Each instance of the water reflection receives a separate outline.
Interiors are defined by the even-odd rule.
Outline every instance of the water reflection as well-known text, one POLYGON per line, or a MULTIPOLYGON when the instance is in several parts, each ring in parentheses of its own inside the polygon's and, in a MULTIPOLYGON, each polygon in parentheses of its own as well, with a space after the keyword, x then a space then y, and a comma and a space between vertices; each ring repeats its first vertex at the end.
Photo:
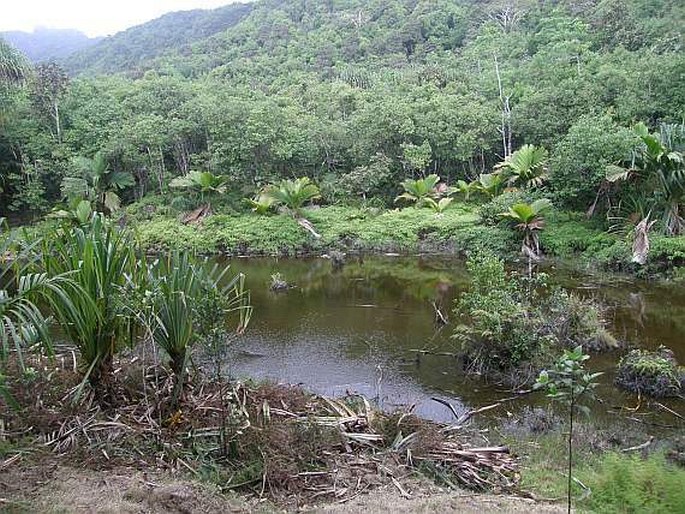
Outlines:
MULTIPOLYGON (((450 338, 452 327, 436 324, 433 302, 449 315, 454 298, 469 284, 464 262, 450 257, 390 257, 377 256, 350 260, 342 269, 333 270, 330 261, 323 259, 256 259, 232 261, 233 270, 246 273, 255 311, 250 328, 232 350, 229 373, 235 376, 299 383, 316 392, 333 395, 359 392, 389 408, 399 404, 415 404, 418 414, 446 422, 452 417, 445 407, 431 400, 432 395, 448 399, 461 411, 471 406, 487 404, 501 397, 503 393, 479 380, 464 376, 456 360, 448 356, 419 356, 411 350, 430 348, 435 351, 454 352, 454 343, 450 338), (277 293, 269 291, 270 276, 277 272, 295 288, 277 293)), ((566 266, 558 264, 547 269, 551 279, 582 294, 596 296, 610 304, 615 334, 651 348, 663 343, 672 347, 680 361, 685 361, 685 349, 682 336, 685 332, 685 293, 675 286, 658 286, 611 277, 579 273, 566 266)), ((617 356, 613 354, 592 358, 594 368, 607 372, 601 394, 613 404, 622 404, 626 396, 611 386, 612 372, 617 356)))

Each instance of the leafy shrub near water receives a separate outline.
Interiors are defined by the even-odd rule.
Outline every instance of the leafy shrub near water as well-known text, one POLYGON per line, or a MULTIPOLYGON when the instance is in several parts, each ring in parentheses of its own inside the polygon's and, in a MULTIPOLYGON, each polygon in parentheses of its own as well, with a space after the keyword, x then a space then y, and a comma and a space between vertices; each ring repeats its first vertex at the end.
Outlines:
POLYGON ((472 278, 471 290, 462 294, 457 301, 456 312, 463 322, 455 328, 454 338, 461 343, 461 348, 470 368, 480 372, 490 370, 503 370, 533 360, 551 341, 547 338, 538 336, 533 317, 528 315, 528 309, 531 298, 527 298, 519 283, 506 275, 503 261, 489 254, 479 254, 468 260, 467 266, 472 278))
POLYGON ((663 346, 654 352, 637 349, 630 352, 619 361, 616 379, 617 385, 631 391, 655 397, 666 397, 678 395, 681 391, 685 390, 685 368, 678 365, 671 350, 663 346))
POLYGON ((452 337, 461 344, 460 350, 469 369, 477 372, 495 375, 515 371, 521 380, 528 381, 535 369, 546 365, 556 352, 580 345, 589 350, 615 346, 616 341, 605 329, 605 322, 598 307, 594 302, 581 299, 563 290, 547 288, 543 273, 529 278, 507 276, 502 260, 488 253, 480 253, 469 258, 467 265, 472 281, 470 290, 461 294, 457 300, 455 312, 461 321, 452 337), (524 376, 526 370, 530 372, 528 377, 524 376))

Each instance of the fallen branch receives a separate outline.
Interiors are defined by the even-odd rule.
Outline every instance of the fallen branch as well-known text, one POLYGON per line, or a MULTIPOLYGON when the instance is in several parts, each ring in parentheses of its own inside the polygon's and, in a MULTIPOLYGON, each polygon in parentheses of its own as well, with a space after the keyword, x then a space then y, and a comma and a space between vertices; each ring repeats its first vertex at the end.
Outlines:
POLYGON ((444 325, 448 325, 448 321, 447 319, 443 314, 440 309, 437 305, 435 301, 434 300, 431 304, 433 308, 434 309, 436 322, 438 322, 444 325))
POLYGON ((431 400, 442 404, 448 407, 454 416, 457 421, 457 423, 460 418, 460 417, 453 405, 449 402, 440 398, 434 397, 432 397, 431 400))
POLYGON ((429 350, 414 349, 410 349, 409 351, 423 355, 442 356, 447 356, 456 358, 460 357, 458 355, 454 353, 444 352, 436 352, 429 350))
POLYGON ((650 437, 646 442, 639 445, 623 449, 621 451, 625 453, 627 452, 636 451, 642 450, 648 447, 654 440, 654 436, 650 436, 650 437))
POLYGON ((296 218, 298 224, 310 233, 314 238, 319 239, 321 238, 321 234, 317 233, 312 224, 310 221, 304 218, 296 218))
POLYGON ((673 415, 682 420, 685 420, 685 417, 677 412, 662 404, 658 402, 655 402, 657 406, 669 413, 673 415))
POLYGON ((409 499, 411 498, 411 494, 405 489, 402 486, 398 480, 394 477, 391 478, 392 482, 394 486, 398 489, 400 493, 404 498, 409 499))

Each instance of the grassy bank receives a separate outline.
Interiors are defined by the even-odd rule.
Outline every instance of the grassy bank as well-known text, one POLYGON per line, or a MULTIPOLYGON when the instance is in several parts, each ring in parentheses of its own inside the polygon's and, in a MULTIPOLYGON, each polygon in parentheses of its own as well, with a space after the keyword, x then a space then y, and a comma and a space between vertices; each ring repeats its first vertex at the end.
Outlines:
POLYGON ((137 235, 142 245, 149 250, 176 248, 190 249, 204 253, 248 254, 252 255, 267 254, 290 255, 321 252, 333 249, 366 252, 391 252, 438 251, 463 252, 476 247, 487 247, 498 253, 508 252, 515 243, 514 234, 503 227, 479 227, 479 217, 474 207, 463 205, 451 209, 439 216, 426 209, 383 210, 372 208, 365 209, 335 206, 305 209, 302 213, 313 225, 322 238, 317 239, 300 227, 293 217, 285 215, 260 216, 250 213, 228 215, 217 214, 206 219, 197 226, 182 225, 175 217, 161 216, 137 223, 137 235))
MULTIPOLYGON (((359 252, 440 252, 462 254, 479 249, 487 249, 510 260, 519 257, 520 235, 508 225, 483 216, 476 205, 461 203, 453 206, 438 216, 429 209, 407 208, 400 210, 330 206, 305 209, 303 213, 322 237, 318 240, 302 228, 293 217, 286 215, 260 216, 249 212, 212 215, 197 225, 184 225, 178 221, 178 214, 166 210, 159 214, 152 208, 136 205, 129 209, 128 219, 135 227, 139 241, 146 250, 186 249, 208 254, 220 252, 231 255, 295 255, 307 253, 322 253, 332 250, 359 252)), ((631 242, 628 236, 610 233, 596 220, 587 220, 583 214, 553 210, 546 217, 546 225, 540 236, 542 248, 546 256, 574 260, 584 266, 645 276, 680 276, 685 265, 685 237, 666 237, 652 233, 650 258, 644 267, 631 263, 631 242)))
MULTIPOLYGON (((572 498, 576 509, 581 512, 608 513, 620 512, 627 513, 657 512, 662 513, 677 513, 685 511, 685 476, 682 441, 675 436, 655 439, 649 437, 649 429, 622 430, 606 429, 585 421, 575 431, 572 498)), ((532 422, 534 431, 524 433, 509 432, 504 439, 519 456, 522 469, 521 489, 530 491, 537 497, 563 501, 566 497, 567 477, 567 464, 564 452, 559 450, 567 444, 566 435, 558 423, 537 413, 532 422)), ((516 421, 524 424, 532 420, 524 418, 516 421)))

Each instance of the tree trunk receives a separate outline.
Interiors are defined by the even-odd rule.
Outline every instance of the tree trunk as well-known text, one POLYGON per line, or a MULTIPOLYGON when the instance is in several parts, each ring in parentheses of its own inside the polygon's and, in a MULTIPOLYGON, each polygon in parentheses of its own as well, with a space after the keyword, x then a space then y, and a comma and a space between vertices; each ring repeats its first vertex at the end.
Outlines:
POLYGON ((59 109, 59 106, 57 101, 55 101, 53 106, 54 110, 54 114, 53 115, 55 121, 56 135, 57 141, 60 145, 62 143, 61 128, 59 109))

